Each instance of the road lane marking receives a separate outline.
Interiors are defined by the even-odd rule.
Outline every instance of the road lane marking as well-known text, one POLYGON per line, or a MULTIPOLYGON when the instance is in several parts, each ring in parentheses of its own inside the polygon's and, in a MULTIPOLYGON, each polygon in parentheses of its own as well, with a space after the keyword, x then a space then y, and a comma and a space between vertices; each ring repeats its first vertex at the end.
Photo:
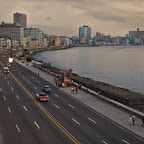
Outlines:
POLYGON ((18 131, 19 133, 20 131, 20 130, 17 124, 16 127, 18 131))
POLYGON ((9 80, 7 83, 9 84, 9 80))
POLYGON ((129 144, 131 143, 126 142, 128 141, 122 140, 124 143, 129 144))
POLYGON ((27 72, 26 74, 28 74, 27 72))
POLYGON ((80 123, 76 121, 76 120, 72 118, 73 121, 79 125, 80 125, 80 123))
MULTIPOLYGON (((22 85, 14 75, 10 72, 11 75, 15 80, 21 87, 29 96, 36 104, 46 115, 61 131, 66 135, 76 144, 82 144, 72 135, 70 135, 72 134, 68 132, 55 118, 41 105, 29 91, 22 85)), ((1 62, 0 63, 4 66, 1 62)))
POLYGON ((0 90, 1 91, 2 91, 1 87, 0 90))
POLYGON ((5 78, 6 80, 6 77, 5 78))
POLYGON ((24 111, 29 111, 27 109, 23 104, 23 108, 26 110, 24 111))
POLYGON ((59 110, 59 107, 55 104, 54 103, 55 107, 57 107, 59 110))
POLYGON ((41 83, 39 81, 36 82, 41 83))
POLYGON ((3 96, 3 99, 6 100, 5 96, 3 96))
POLYGON ((34 121, 34 122, 38 129, 40 129, 39 125, 35 122, 37 121, 34 121))
POLYGON ((14 90, 12 86, 11 88, 13 90, 14 90))
POLYGON ((55 95, 56 97, 60 97, 56 94, 55 95))
POLYGON ((101 141, 105 144, 108 144, 104 141, 101 141))
POLYGON ((30 83, 29 80, 28 83, 30 83))
POLYGON ((36 87, 33 88, 38 89, 36 87))
POLYGON ((32 78, 33 80, 33 77, 32 78))
POLYGON ((19 74, 20 74, 20 73, 19 72, 19 74))
POLYGON ((25 77, 22 78, 25 79, 25 77))
POLYGON ((11 114, 11 111, 9 107, 8 108, 8 109, 11 114))
POLYGON ((69 104, 70 107, 74 109, 74 107, 73 106, 69 104))
POLYGON ((87 118, 94 123, 97 123, 95 121, 90 118, 87 118))
POLYGON ((18 95, 16 95, 17 99, 19 99, 18 95))

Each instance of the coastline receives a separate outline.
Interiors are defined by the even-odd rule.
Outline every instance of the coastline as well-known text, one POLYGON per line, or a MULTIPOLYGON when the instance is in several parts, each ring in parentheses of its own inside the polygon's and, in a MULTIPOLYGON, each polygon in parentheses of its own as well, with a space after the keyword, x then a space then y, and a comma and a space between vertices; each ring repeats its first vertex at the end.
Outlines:
MULTIPOLYGON (((74 73, 72 73, 72 80, 77 83, 81 84, 86 87, 97 92, 99 91, 102 95, 111 99, 119 102, 130 107, 142 112, 144 112, 144 95, 140 94, 142 93, 133 92, 127 89, 118 87, 102 82, 93 80, 89 78, 83 77, 80 76, 74 73)), ((67 47, 63 47, 57 48, 51 47, 49 48, 45 49, 40 49, 40 48, 32 50, 32 53, 30 50, 30 54, 33 59, 33 55, 37 54, 39 52, 46 51, 61 50, 66 49, 70 49, 67 47)), ((35 60, 41 62, 42 64, 40 65, 41 69, 45 68, 48 70, 46 71, 51 71, 57 74, 62 70, 55 67, 51 66, 53 67, 48 66, 50 63, 49 64, 45 63, 41 60, 35 60)))

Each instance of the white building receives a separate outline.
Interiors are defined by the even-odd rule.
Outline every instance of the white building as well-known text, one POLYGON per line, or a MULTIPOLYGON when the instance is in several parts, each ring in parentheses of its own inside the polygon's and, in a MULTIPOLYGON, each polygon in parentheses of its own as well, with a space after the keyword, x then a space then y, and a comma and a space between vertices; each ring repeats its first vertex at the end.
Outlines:
POLYGON ((12 24, 10 23, 6 23, 2 22, 0 26, 0 36, 3 37, 8 37, 13 41, 18 41, 20 45, 23 45, 24 31, 24 30, 21 26, 20 24, 16 23, 12 24))
POLYGON ((43 45, 42 40, 42 31, 40 29, 36 28, 25 28, 24 31, 24 36, 30 36, 32 40, 33 39, 38 39, 39 43, 39 46, 43 47, 41 46, 43 45))

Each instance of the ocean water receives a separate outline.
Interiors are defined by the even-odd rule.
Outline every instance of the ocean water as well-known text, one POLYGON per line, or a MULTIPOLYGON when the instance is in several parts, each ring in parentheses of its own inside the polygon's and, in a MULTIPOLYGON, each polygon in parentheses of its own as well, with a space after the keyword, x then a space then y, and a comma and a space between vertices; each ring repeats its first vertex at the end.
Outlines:
POLYGON ((47 63, 50 62, 54 66, 61 69, 67 70, 72 67, 74 73, 77 73, 78 75, 90 78, 94 80, 103 82, 116 86, 126 88, 132 91, 139 92, 143 94, 144 94, 144 46, 104 46, 100 47, 79 47, 68 49, 43 52, 38 53, 34 57, 47 63))

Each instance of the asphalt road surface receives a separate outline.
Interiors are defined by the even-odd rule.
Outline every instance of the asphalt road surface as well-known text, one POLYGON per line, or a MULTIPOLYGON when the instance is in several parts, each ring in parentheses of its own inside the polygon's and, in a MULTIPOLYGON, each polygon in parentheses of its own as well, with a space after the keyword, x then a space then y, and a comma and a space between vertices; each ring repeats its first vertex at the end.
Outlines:
MULTIPOLYGON (((79 143, 86 144, 144 144, 144 142, 112 123, 95 112, 89 109, 83 105, 73 99, 68 95, 59 90, 59 89, 35 74, 24 67, 15 62, 13 62, 10 67, 10 74, 4 74, 0 73, 0 143, 9 144, 70 144, 74 143, 79 144, 79 143), (47 102, 41 102, 36 99, 36 94, 42 91, 44 85, 48 85, 52 87, 52 92, 48 94, 51 99, 47 102)), ((2 71, 3 66, 7 64, 7 54, 4 59, 0 54, 0 70, 2 71)))

